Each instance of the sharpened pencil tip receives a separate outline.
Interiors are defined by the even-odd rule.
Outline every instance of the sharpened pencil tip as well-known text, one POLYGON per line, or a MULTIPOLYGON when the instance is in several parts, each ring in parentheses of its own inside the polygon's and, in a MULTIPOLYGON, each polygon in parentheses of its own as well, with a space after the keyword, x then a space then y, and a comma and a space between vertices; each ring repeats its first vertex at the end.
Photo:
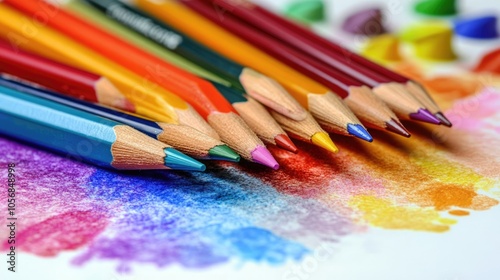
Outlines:
POLYGON ((130 101, 128 99, 124 101, 124 109, 130 112, 135 112, 136 110, 135 104, 134 104, 130 101))
POLYGON ((324 132, 318 132, 312 136, 311 140, 314 145, 321 147, 333 153, 337 153, 339 150, 337 146, 334 143, 328 134, 324 132))
POLYGON ((172 148, 166 148, 165 151, 166 156, 165 161, 165 166, 169 167, 169 168, 177 170, 190 171, 195 171, 202 172, 206 170, 206 166, 202 163, 172 148))
POLYGON ((216 146, 209 150, 209 158, 213 160, 220 160, 234 162, 239 162, 240 160, 240 155, 239 155, 234 151, 226 145, 218 145, 220 146, 216 146))
POLYGON ((119 108, 128 112, 136 112, 136 106, 131 101, 126 98, 122 98, 122 99, 115 100, 115 102, 113 105, 113 107, 119 108))
POLYGON ((347 127, 349 134, 360 139, 364 140, 368 142, 373 142, 373 138, 370 134, 362 125, 358 124, 348 124, 347 127))
POLYGON ((268 149, 262 146, 259 146, 256 148, 251 152, 252 158, 255 162, 266 166, 271 168, 275 170, 279 170, 279 165, 278 163, 271 154, 268 149))
POLYGON ((419 109, 417 113, 413 113, 409 115, 411 119, 424 122, 438 125, 442 122, 438 119, 431 113, 426 109, 419 109))
POLYGON ((452 127, 453 126, 451 122, 447 117, 446 119, 446 117, 443 113, 439 112, 435 114, 434 114, 436 118, 438 118, 440 120, 441 124, 442 124, 448 127, 452 127))
POLYGON ((387 130, 405 137, 410 138, 411 136, 411 135, 403 125, 399 122, 393 119, 389 120, 391 121, 386 122, 386 130, 387 130))
POLYGON ((278 134, 274 139, 278 147, 294 153, 298 153, 298 149, 297 148, 289 137, 285 134, 278 134))

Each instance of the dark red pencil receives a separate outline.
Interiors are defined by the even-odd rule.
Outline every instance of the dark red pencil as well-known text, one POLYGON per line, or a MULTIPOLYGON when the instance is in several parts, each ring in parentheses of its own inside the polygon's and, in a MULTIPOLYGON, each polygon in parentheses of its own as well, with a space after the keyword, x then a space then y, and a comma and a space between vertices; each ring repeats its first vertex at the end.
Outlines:
POLYGON ((17 49, 7 42, 0 40, 0 72, 15 77, 27 82, 33 83, 60 93, 88 101, 118 108, 131 112, 135 112, 135 107, 107 78, 97 75, 30 53, 17 49))
MULTIPOLYGON (((423 110, 429 110, 436 115, 431 121, 437 121, 451 127, 451 123, 446 118, 437 105, 427 93, 424 88, 417 83, 386 68, 370 61, 344 48, 339 45, 327 40, 303 27, 279 16, 259 6, 246 1, 214 0, 202 0, 207 2, 211 2, 219 7, 218 11, 224 15, 228 13, 233 14, 250 25, 271 36, 282 41, 292 47, 331 66, 353 77, 367 85, 373 88, 374 92, 386 93, 393 90, 393 96, 401 96, 401 98, 408 99, 408 95, 420 102, 423 110)), ((387 103, 391 108, 395 109, 398 101, 401 101, 397 98, 387 103)))
MULTIPOLYGON (((185 2, 186 5, 212 21, 222 27, 245 40, 276 58, 328 87, 345 100, 351 109, 366 125, 376 129, 387 130, 397 133, 406 137, 411 136, 400 123, 398 119, 382 100, 372 93, 370 89, 357 80, 302 53, 293 49, 282 43, 242 22, 230 14, 226 14, 221 18, 213 6, 202 1, 191 0, 185 2)), ((405 119, 410 119, 413 112, 397 112, 405 119)))

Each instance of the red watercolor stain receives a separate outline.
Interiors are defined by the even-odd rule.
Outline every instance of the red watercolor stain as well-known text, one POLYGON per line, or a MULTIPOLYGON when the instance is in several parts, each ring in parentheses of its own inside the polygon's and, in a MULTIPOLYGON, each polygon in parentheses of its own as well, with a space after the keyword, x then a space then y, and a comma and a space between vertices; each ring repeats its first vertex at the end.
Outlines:
MULTIPOLYGON (((367 174, 367 170, 359 164, 351 152, 344 150, 337 154, 332 154, 312 145, 299 142, 295 142, 300 151, 297 155, 274 147, 269 147, 274 156, 276 157, 281 166, 279 170, 271 172, 267 169, 252 165, 242 162, 239 167, 243 171, 255 177, 272 186, 282 193, 308 198, 320 197, 325 194, 342 192, 355 193, 367 188, 375 192, 383 187, 377 180, 372 178, 367 182, 367 177, 360 174, 367 174), (344 186, 357 186, 356 188, 346 187, 344 186), (352 168, 355 164, 356 168, 352 168)), ((356 147, 362 150, 361 146, 357 144, 350 138, 344 138, 338 137, 335 142, 341 149, 347 145, 356 147)))
MULTIPOLYGON (((15 246, 22 251, 29 252, 41 256, 54 256, 66 250, 74 250, 82 247, 88 244, 98 235, 103 231, 108 223, 108 219, 100 213, 96 213, 91 211, 78 211, 74 212, 70 212, 51 217, 39 223, 32 225, 18 233, 15 246)), ((3 247, 6 249, 12 245, 5 242, 3 247)))
POLYGON ((498 48, 489 53, 484 56, 475 68, 474 71, 479 72, 488 72, 500 74, 500 48, 498 48))

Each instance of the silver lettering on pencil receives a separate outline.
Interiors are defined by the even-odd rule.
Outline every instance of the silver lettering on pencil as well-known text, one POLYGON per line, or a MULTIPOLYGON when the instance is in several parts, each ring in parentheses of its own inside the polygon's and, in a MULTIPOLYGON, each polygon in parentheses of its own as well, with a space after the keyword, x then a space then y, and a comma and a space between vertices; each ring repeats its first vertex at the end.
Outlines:
POLYGON ((107 10, 107 14, 115 19, 128 26, 133 28, 138 31, 157 42, 161 43, 161 44, 169 49, 174 50, 181 44, 183 40, 181 36, 173 32, 166 30, 160 26, 156 25, 151 19, 135 14, 129 11, 117 4, 112 4, 107 10))

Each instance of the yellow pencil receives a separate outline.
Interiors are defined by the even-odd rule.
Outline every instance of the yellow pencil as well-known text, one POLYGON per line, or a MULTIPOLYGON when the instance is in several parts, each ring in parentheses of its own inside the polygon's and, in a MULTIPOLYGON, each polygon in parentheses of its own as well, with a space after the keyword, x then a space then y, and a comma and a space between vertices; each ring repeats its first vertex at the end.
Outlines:
POLYGON ((357 137, 370 142, 374 140, 357 118, 344 103, 341 99, 324 86, 305 76, 242 40, 229 33, 176 1, 133 0, 136 5, 150 14, 168 24, 187 35, 237 62, 252 68, 280 82, 302 105, 307 108, 323 127, 330 132, 357 137))
POLYGON ((220 140, 218 135, 193 108, 180 98, 157 85, 132 73, 128 70, 110 61, 102 56, 59 33, 39 23, 4 5, 0 5, 0 36, 15 46, 38 54, 106 77, 114 83, 122 92, 125 96, 135 104, 137 113, 158 121, 190 126, 213 138, 220 140))

